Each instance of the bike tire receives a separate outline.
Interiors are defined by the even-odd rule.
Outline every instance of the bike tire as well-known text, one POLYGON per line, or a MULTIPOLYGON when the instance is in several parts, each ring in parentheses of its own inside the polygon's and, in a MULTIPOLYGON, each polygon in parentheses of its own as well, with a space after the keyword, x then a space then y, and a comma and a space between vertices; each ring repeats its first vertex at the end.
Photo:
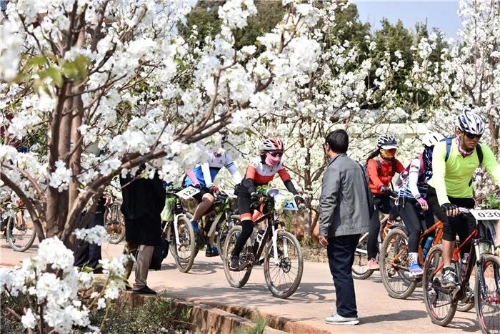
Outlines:
POLYGON ((218 250, 220 258, 224 261, 225 259, 224 245, 229 231, 234 226, 240 225, 240 221, 239 216, 233 215, 228 219, 230 220, 224 220, 221 224, 217 234, 216 242, 216 246, 218 250))
MULTIPOLYGON (((244 286, 248 281, 253 267, 253 261, 254 257, 252 252, 253 248, 251 245, 251 238, 249 238, 245 246, 240 254, 240 267, 244 270, 237 271, 233 271, 229 270, 229 266, 230 256, 225 256, 224 261, 224 272, 227 280, 229 284, 233 287, 240 288, 244 286)), ((228 233, 224 246, 224 250, 225 254, 231 254, 237 239, 240 234, 242 230, 242 227, 238 225, 233 227, 228 233)))
POLYGON ((113 203, 107 208, 105 212, 104 219, 105 219, 104 224, 109 235, 109 243, 114 244, 118 244, 125 239, 125 228, 124 219, 120 209, 121 204, 117 203, 113 203), (117 230, 114 229, 117 227, 117 230))
POLYGON ((19 252, 23 252, 30 248, 34 242, 36 235, 36 231, 32 222, 31 224, 31 228, 27 225, 23 216, 23 222, 21 227, 17 227, 16 217, 7 217, 8 220, 6 228, 6 238, 9 245, 13 250, 19 252))
MULTIPOLYGON (((172 239, 170 242, 169 248, 177 267, 179 271, 183 273, 187 273, 192 267, 196 253, 195 234, 193 228, 189 219, 185 216, 179 216, 177 222, 179 237, 179 244, 177 244, 174 231, 172 231, 172 239)), ((174 228, 174 224, 172 222, 172 229, 174 228)))
MULTIPOLYGON (((475 305, 475 301, 473 300, 471 301, 465 301, 467 302, 462 301, 458 301, 457 306, 457 311, 462 312, 467 312, 471 310, 475 305)), ((471 290, 472 295, 474 293, 474 289, 469 287, 471 290)), ((474 299, 473 295, 472 298, 473 299, 474 299)))
POLYGON ((353 265, 352 266, 352 275, 354 279, 363 280, 369 278, 373 274, 374 270, 369 269, 367 265, 368 261, 367 249, 367 245, 368 233, 364 233, 361 237, 356 248, 353 265))
POLYGON ((432 322, 440 326, 446 326, 451 322, 456 312, 457 306, 457 301, 452 299, 452 295, 450 290, 439 288, 442 274, 442 270, 435 272, 435 270, 442 262, 442 245, 436 245, 429 250, 424 264, 423 287, 424 304, 425 304, 427 312, 432 322))
POLYGON ((482 274, 476 273, 476 277, 474 291, 474 295, 477 319, 481 332, 485 334, 496 333, 500 333, 500 258, 493 255, 484 255, 480 261, 482 265, 478 267, 482 274))
POLYGON ((408 238, 402 229, 397 228, 391 230, 385 238, 381 248, 379 257, 380 271, 383 284, 390 297, 397 299, 405 299, 413 293, 417 284, 415 278, 409 276, 409 269, 408 238))
POLYGON ((268 241, 265 249, 264 268, 264 274, 267 286, 273 296, 284 299, 290 297, 298 288, 302 278, 304 265, 302 252, 300 244, 294 235, 286 231, 278 230, 277 241, 278 255, 278 259, 274 258, 274 251, 272 241, 268 241), (289 281, 283 282, 279 279, 290 277, 289 281), (277 271, 272 270, 277 268, 277 271))

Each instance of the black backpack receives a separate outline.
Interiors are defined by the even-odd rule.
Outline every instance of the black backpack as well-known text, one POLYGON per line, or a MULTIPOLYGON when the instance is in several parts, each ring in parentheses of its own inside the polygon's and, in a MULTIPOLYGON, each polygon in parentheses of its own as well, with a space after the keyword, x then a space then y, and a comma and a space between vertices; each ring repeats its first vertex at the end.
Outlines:
POLYGON ((168 241, 163 238, 161 238, 161 240, 160 245, 154 247, 154 249, 149 269, 157 270, 161 270, 161 265, 164 259, 167 257, 169 249, 169 245, 168 241))

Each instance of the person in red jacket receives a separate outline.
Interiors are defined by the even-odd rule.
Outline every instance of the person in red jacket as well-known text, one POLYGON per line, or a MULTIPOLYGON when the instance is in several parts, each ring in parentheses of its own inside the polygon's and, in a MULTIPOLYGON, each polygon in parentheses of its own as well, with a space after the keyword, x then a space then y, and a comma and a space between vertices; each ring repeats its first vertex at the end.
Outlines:
POLYGON ((397 141, 393 134, 386 133, 379 137, 377 143, 377 149, 371 153, 367 159, 367 173, 369 181, 369 186, 373 195, 375 210, 371 218, 368 238, 367 242, 368 264, 369 269, 375 270, 380 269, 376 259, 378 251, 378 238, 380 227, 379 211, 384 213, 389 214, 394 205, 389 195, 392 191, 390 187, 390 183, 395 173, 402 173, 405 169, 401 162, 395 158, 397 150, 397 141))

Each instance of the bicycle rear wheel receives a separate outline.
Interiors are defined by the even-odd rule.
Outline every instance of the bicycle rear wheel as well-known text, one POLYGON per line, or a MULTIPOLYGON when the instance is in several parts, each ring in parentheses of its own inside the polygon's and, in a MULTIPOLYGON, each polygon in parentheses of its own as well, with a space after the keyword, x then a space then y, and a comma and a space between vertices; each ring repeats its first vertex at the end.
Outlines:
POLYGON ((18 222, 17 216, 15 217, 8 217, 6 235, 7 241, 10 247, 15 251, 23 252, 27 250, 33 243, 36 237, 36 233, 34 225, 32 221, 23 215, 20 220, 22 221, 18 222))
POLYGON ((295 292, 300 284, 303 272, 303 258, 300 244, 296 238, 290 232, 278 230, 277 243, 277 253, 275 258, 272 240, 268 242, 265 249, 264 268, 264 274, 267 286, 273 296, 280 298, 287 298, 295 292))
POLYGON ((227 235, 224 246, 224 252, 227 256, 223 259, 224 265, 224 272, 227 280, 232 287, 241 288, 248 282, 253 266, 254 255, 253 254, 253 247, 251 246, 250 237, 240 254, 239 261, 241 271, 233 271, 229 270, 229 264, 230 258, 238 237, 241 233, 242 227, 238 225, 231 228, 227 235))
POLYGON ((424 266, 423 285, 423 290, 424 302, 429 316, 434 324, 445 326, 449 324, 453 318, 455 314, 457 306, 457 301, 452 299, 452 291, 441 287, 442 272, 441 270, 437 271, 436 270, 442 262, 442 248, 441 244, 436 246, 432 247, 427 255, 424 266))
POLYGON ((397 228, 391 230, 384 240, 381 249, 379 258, 381 278, 385 288, 390 296, 397 299, 405 299, 413 293, 416 287, 416 278, 410 277, 408 267, 409 269, 408 239, 407 235, 401 229, 397 228))
POLYGON ((356 248, 353 265, 352 266, 352 274, 353 278, 363 280, 369 278, 373 274, 373 270, 369 269, 367 265, 368 264, 367 245, 368 233, 364 233, 361 237, 356 248))
POLYGON ((500 333, 500 260, 498 257, 491 255, 485 255, 483 258, 482 266, 477 268, 483 273, 476 273, 475 290, 475 304, 477 317, 482 333, 500 333))
MULTIPOLYGON (((195 236, 193 228, 190 221, 187 217, 183 216, 179 216, 177 222, 177 226, 179 237, 179 243, 177 244, 174 231, 172 231, 172 239, 170 242, 170 250, 175 261, 177 267, 180 272, 187 273, 191 268, 193 264, 196 253, 195 236)), ((173 222, 172 224, 172 228, 175 228, 173 222)))
POLYGON ((114 203, 105 210, 104 220, 104 224, 107 231, 109 235, 109 242, 112 244, 117 244, 121 242, 125 237, 125 225, 123 216, 120 210, 120 203, 114 203))

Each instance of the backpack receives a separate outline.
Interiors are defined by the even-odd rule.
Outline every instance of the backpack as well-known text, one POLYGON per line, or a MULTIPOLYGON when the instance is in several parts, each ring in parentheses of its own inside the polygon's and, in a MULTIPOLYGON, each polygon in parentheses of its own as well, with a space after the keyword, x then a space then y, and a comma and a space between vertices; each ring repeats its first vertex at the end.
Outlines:
MULTIPOLYGON (((451 149, 452 142, 454 138, 455 137, 448 137, 441 140, 446 142, 446 151, 445 162, 448 160, 451 149)), ((483 160, 483 154, 482 149, 480 144, 478 143, 476 147, 476 150, 479 162, 479 165, 481 165, 483 160)))
MULTIPOLYGON (((379 156, 375 156, 377 157, 372 158, 377 164, 377 174, 380 175, 382 170, 382 164, 380 160, 379 156)), ((390 175, 392 178, 395 174, 397 169, 397 161, 394 157, 392 160, 392 166, 390 175)), ((367 175, 367 170, 368 162, 366 162, 364 166, 364 171, 368 181, 369 180, 368 173, 367 175)))
POLYGON ((152 257, 150 264, 149 269, 158 270, 162 269, 161 268, 162 261, 167 257, 169 249, 169 242, 163 238, 161 238, 161 240, 160 245, 154 247, 154 249, 152 257))

